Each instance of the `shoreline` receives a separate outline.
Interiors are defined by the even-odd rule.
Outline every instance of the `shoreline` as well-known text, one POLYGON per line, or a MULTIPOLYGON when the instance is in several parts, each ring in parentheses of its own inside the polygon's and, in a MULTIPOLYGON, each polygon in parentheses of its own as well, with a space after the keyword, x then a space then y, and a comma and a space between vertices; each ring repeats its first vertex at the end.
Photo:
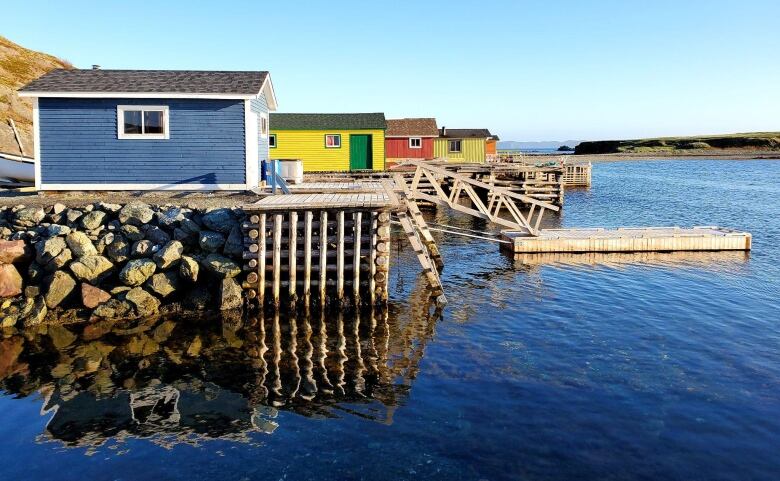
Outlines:
POLYGON ((602 163, 622 161, 646 161, 669 160, 780 160, 780 151, 728 151, 704 152, 700 152, 684 154, 676 153, 665 153, 661 152, 651 153, 623 153, 601 154, 583 154, 581 155, 571 154, 566 155, 573 160, 583 162, 602 163))

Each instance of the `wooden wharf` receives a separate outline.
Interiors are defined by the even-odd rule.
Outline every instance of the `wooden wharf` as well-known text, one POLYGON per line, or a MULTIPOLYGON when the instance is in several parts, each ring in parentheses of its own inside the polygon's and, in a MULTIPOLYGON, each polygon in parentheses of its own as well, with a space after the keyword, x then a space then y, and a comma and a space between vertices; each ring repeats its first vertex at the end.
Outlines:
POLYGON ((249 219, 243 224, 246 276, 243 284, 248 297, 279 306, 285 300, 292 302, 317 298, 322 305, 329 303, 364 305, 380 305, 387 302, 391 247, 390 226, 393 220, 401 226, 419 261, 437 306, 446 303, 439 274, 444 265, 438 247, 418 206, 419 202, 446 207, 502 226, 501 242, 515 254, 665 252, 692 251, 750 251, 752 234, 716 226, 678 227, 541 229, 543 214, 561 210, 563 169, 558 169, 547 180, 560 188, 560 199, 556 190, 529 189, 526 181, 521 192, 503 177, 503 173, 551 175, 544 167, 492 164, 490 170, 478 165, 456 165, 423 161, 407 161, 406 167, 413 170, 358 177, 332 176, 296 185, 281 185, 285 195, 269 195, 243 207, 249 219))

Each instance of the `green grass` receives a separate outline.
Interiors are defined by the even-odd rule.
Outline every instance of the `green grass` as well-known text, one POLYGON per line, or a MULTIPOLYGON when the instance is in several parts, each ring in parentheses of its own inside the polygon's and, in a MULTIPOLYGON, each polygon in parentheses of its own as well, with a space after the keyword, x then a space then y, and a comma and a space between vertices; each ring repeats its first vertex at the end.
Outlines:
POLYGON ((665 137, 642 139, 597 141, 583 142, 576 147, 575 154, 639 153, 647 154, 652 153, 666 154, 701 152, 728 149, 732 150, 771 151, 780 151, 780 132, 753 132, 751 133, 741 133, 714 135, 678 137, 665 137))

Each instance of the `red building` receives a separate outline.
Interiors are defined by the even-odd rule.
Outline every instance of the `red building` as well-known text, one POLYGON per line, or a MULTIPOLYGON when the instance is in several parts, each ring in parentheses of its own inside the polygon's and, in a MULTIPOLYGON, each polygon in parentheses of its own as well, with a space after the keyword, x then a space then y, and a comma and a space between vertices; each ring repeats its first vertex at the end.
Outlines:
POLYGON ((385 137, 385 154, 387 166, 409 159, 434 159, 433 139, 438 137, 438 127, 434 118, 405 118, 403 119, 388 119, 385 137))

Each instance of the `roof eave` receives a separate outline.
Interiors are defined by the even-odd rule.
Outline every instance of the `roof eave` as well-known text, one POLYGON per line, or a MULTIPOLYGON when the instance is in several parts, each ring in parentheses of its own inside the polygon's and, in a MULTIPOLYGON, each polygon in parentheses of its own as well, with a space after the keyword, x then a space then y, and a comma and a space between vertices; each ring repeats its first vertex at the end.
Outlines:
MULTIPOLYGON (((239 99, 243 100, 255 98, 257 94, 215 93, 193 93, 171 92, 66 92, 44 91, 18 91, 18 97, 40 98, 43 97, 66 98, 179 98, 188 99, 192 98, 199 99, 239 99)), ((275 98, 273 100, 275 109, 276 102, 275 98)))
POLYGON ((261 87, 260 91, 257 95, 265 94, 267 104, 269 111, 276 111, 278 107, 277 99, 275 93, 272 83, 270 73, 268 73, 265 78, 261 87))

